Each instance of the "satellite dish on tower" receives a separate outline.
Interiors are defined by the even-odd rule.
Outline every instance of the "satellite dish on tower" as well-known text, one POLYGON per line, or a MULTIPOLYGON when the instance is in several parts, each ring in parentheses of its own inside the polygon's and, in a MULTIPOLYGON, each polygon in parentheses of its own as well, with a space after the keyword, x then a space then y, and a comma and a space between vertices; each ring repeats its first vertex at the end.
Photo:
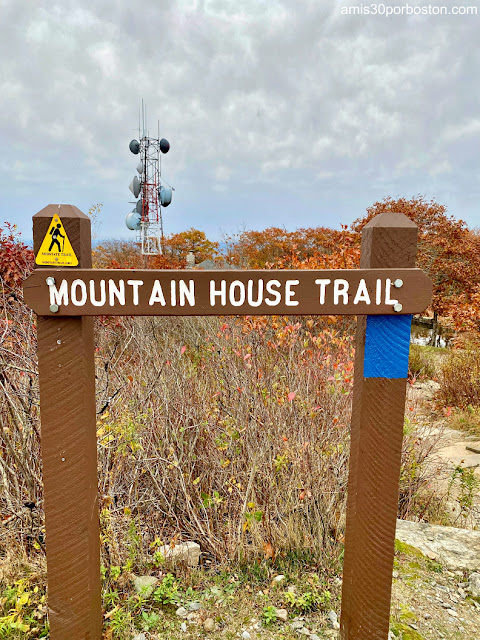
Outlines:
POLYGON ((129 188, 133 194, 136 199, 139 195, 141 190, 141 182, 138 176, 134 176, 129 186, 129 188))
POLYGON ((130 213, 126 215, 125 221, 127 228, 131 230, 141 230, 141 215, 135 209, 130 213))
POLYGON ((139 162, 137 165, 136 169, 139 174, 142 175, 144 171, 144 166, 142 162, 139 162))
POLYGON ((133 139, 129 144, 129 148, 132 153, 136 155, 137 154, 139 153, 140 149, 140 142, 135 139, 133 139))
POLYGON ((136 205, 135 210, 139 213, 141 214, 143 209, 143 201, 144 200, 140 199, 136 202, 136 205))
POLYGON ((166 207, 171 203, 172 199, 172 188, 168 186, 163 185, 159 188, 158 192, 160 201, 160 204, 164 207, 166 207))
POLYGON ((170 143, 164 138, 163 137, 160 141, 160 148, 161 152, 165 154, 168 153, 168 152, 170 148, 170 143))

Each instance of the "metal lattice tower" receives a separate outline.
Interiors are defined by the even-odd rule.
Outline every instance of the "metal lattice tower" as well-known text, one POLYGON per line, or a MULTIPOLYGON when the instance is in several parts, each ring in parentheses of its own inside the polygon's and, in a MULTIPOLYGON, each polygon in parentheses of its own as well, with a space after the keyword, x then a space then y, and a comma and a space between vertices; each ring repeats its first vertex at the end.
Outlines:
POLYGON ((135 207, 126 217, 126 224, 129 229, 137 231, 138 240, 141 245, 141 254, 146 255, 158 255, 163 253, 163 226, 162 207, 168 206, 171 202, 173 188, 161 177, 161 153, 166 154, 170 147, 169 142, 159 136, 155 138, 149 136, 145 129, 145 110, 142 102, 142 115, 143 131, 142 135, 139 124, 139 140, 131 140, 129 147, 132 153, 139 156, 140 161, 137 165, 137 171, 139 175, 134 177, 130 185, 130 189, 136 198, 135 207))

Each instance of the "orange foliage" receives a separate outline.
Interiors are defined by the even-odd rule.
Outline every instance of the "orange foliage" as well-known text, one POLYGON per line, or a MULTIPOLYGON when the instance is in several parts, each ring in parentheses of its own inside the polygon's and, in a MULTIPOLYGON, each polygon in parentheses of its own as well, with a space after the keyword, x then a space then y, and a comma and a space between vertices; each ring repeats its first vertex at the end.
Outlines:
POLYGON ((190 227, 189 230, 165 237, 164 242, 164 250, 166 255, 177 261, 185 261, 187 254, 191 251, 194 253, 197 264, 207 259, 214 259, 218 254, 218 242, 213 242, 207 239, 205 232, 190 227))
POLYGON ((302 228, 291 232, 284 229, 273 227, 260 231, 244 231, 230 249, 234 263, 254 268, 347 268, 355 266, 358 260, 358 242, 355 235, 342 226, 342 231, 322 227, 312 228, 302 228))
POLYGON ((185 267, 185 260, 179 259, 168 254, 155 256, 142 256, 139 243, 133 241, 115 240, 109 240, 96 247, 92 252, 93 264, 93 268, 102 268, 113 269, 120 268, 143 269, 180 269, 185 267))
POLYGON ((376 215, 386 211, 402 212, 416 223, 419 228, 417 266, 423 269, 430 277, 434 283, 432 307, 434 313, 446 317, 457 330, 480 330, 480 234, 469 229, 465 222, 446 215, 446 207, 437 203, 433 200, 427 201, 421 195, 408 200, 404 198, 386 198, 367 209, 367 215, 353 223, 352 229, 359 233, 364 225, 376 215))
POLYGON ((294 254, 279 262, 279 268, 304 269, 349 269, 358 268, 360 259, 360 239, 358 234, 353 233, 343 224, 341 232, 327 229, 325 231, 332 233, 332 241, 330 245, 324 244, 324 251, 316 251, 309 256, 302 258, 301 253, 294 254))
POLYGON ((165 269, 180 269, 186 267, 186 257, 190 250, 194 252, 197 263, 218 256, 218 243, 208 240, 204 232, 192 228, 186 231, 165 237, 163 243, 163 254, 154 256, 142 256, 140 244, 134 241, 114 240, 105 241, 93 251, 93 263, 95 268, 122 268, 165 269))
POLYGON ((20 292, 20 285, 33 269, 34 263, 33 251, 22 242, 19 239, 15 226, 5 222, 5 230, 0 227, 0 278, 4 293, 16 295, 20 292))
POLYGON ((388 211, 402 212, 419 226, 417 266, 427 272, 434 284, 432 310, 436 316, 441 315, 457 330, 480 330, 480 233, 470 229, 464 222, 446 214, 446 207, 420 196, 408 200, 404 198, 394 199, 390 197, 375 203, 367 209, 367 215, 356 220, 349 229, 343 225, 341 231, 321 227, 291 231, 274 227, 261 231, 244 231, 230 247, 230 252, 235 263, 243 267, 260 268, 320 269, 355 268, 359 267, 361 233, 362 227, 377 214, 388 211))

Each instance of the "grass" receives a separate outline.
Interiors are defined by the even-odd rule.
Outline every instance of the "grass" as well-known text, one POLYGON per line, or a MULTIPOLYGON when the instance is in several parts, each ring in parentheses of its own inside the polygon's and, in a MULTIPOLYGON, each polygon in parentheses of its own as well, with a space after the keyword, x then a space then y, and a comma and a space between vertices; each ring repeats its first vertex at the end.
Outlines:
POLYGON ((451 428, 466 432, 471 435, 477 436, 480 440, 480 407, 475 407, 471 405, 467 405, 466 409, 459 409, 453 412, 449 421, 449 425, 451 428))
MULTIPOLYGON (((294 640, 300 636, 290 625, 301 616, 305 627, 323 639, 328 628, 327 613, 333 609, 340 618, 340 568, 326 572, 306 558, 287 555, 277 557, 274 562, 260 559, 241 568, 237 564, 214 566, 209 570, 177 566, 172 571, 162 570, 151 571, 158 579, 152 594, 137 594, 133 586, 132 573, 121 567, 117 570, 103 569, 104 640, 129 640, 141 632, 157 640, 169 640, 180 637, 190 640, 237 640, 246 629, 253 639, 259 635, 266 640, 294 640), (190 619, 181 618, 175 612, 181 605, 190 613, 190 619), (279 620, 276 613, 280 609, 287 609, 287 622, 279 620), (207 633, 204 626, 207 619, 213 620, 213 629, 207 633), (280 574, 285 577, 278 582, 273 579, 280 574), (182 623, 186 624, 186 631, 181 630, 182 623)), ((397 540, 395 544, 395 572, 392 612, 390 628, 398 640, 437 640, 440 628, 447 640, 457 639, 474 640, 475 632, 458 635, 458 620, 453 625, 439 603, 435 605, 425 595, 427 589, 437 582, 455 591, 452 574, 411 546, 397 540), (428 624, 422 615, 426 610, 432 616, 428 624)), ((34 640, 47 634, 45 598, 45 562, 29 563, 25 557, 13 567, 16 578, 12 574, 0 576, 0 638, 8 640, 34 640)), ((477 615, 473 604, 467 598, 459 612, 460 617, 475 620, 477 615)), ((455 579, 460 582, 467 580, 465 574, 455 579)))
POLYGON ((409 373, 410 377, 424 379, 434 379, 439 375, 441 363, 443 359, 448 352, 446 348, 419 345, 411 343, 409 355, 409 373))
POLYGON ((46 598, 46 567, 45 560, 42 554, 36 553, 29 557, 24 551, 8 544, 12 540, 8 533, 5 538, 6 546, 6 552, 1 559, 0 564, 0 639, 6 638, 10 639, 38 639, 46 637, 48 633, 46 598))
POLYGON ((473 408, 480 408, 480 350, 477 342, 465 342, 461 348, 450 350, 448 356, 442 364, 440 380, 439 401, 442 405, 466 409, 469 405, 473 408))
MULTIPOLYGON (((339 609, 339 591, 338 577, 333 574, 321 577, 311 565, 291 565, 286 558, 274 563, 261 560, 261 578, 252 583, 250 571, 245 572, 234 566, 218 567, 209 571, 198 569, 180 569, 174 573, 156 572, 159 579, 152 593, 137 594, 133 586, 132 573, 122 571, 103 571, 104 638, 108 639, 129 640, 140 632, 154 634, 158 640, 170 640, 181 635, 188 639, 205 638, 204 626, 207 619, 213 620, 214 628, 208 635, 213 638, 238 638, 240 632, 257 623, 262 626, 262 637, 293 639, 295 635, 289 624, 299 614, 309 616, 309 628, 319 631, 326 626, 325 612, 331 608, 339 609), (277 620, 276 611, 281 608, 288 611, 287 622, 277 620), (181 605, 190 612, 189 620, 178 616, 176 611, 181 605), (280 582, 272 581, 279 572, 279 568, 285 571, 285 579, 280 582), (184 621, 187 625, 187 631, 183 632, 180 627, 184 621)), ((32 572, 10 585, 1 584, 0 613, 0 638, 31 640, 47 636, 48 628, 46 618, 44 575, 40 576, 32 572)))

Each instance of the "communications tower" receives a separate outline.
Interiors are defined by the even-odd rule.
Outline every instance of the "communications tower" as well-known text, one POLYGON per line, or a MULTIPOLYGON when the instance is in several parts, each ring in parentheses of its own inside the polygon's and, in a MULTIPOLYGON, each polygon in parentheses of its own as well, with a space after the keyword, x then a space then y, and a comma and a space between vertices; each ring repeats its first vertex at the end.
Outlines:
POLYGON ((134 176, 129 187, 136 199, 134 209, 126 217, 126 226, 131 230, 137 231, 137 236, 141 245, 141 254, 146 255, 157 255, 163 253, 163 228, 162 207, 167 207, 171 202, 173 188, 161 176, 161 154, 166 154, 170 148, 169 142, 164 138, 160 138, 158 124, 158 137, 154 138, 149 136, 145 128, 145 110, 142 101, 142 132, 139 123, 139 140, 135 139, 130 141, 129 148, 132 153, 139 156, 139 161, 136 168, 138 175, 134 176))

